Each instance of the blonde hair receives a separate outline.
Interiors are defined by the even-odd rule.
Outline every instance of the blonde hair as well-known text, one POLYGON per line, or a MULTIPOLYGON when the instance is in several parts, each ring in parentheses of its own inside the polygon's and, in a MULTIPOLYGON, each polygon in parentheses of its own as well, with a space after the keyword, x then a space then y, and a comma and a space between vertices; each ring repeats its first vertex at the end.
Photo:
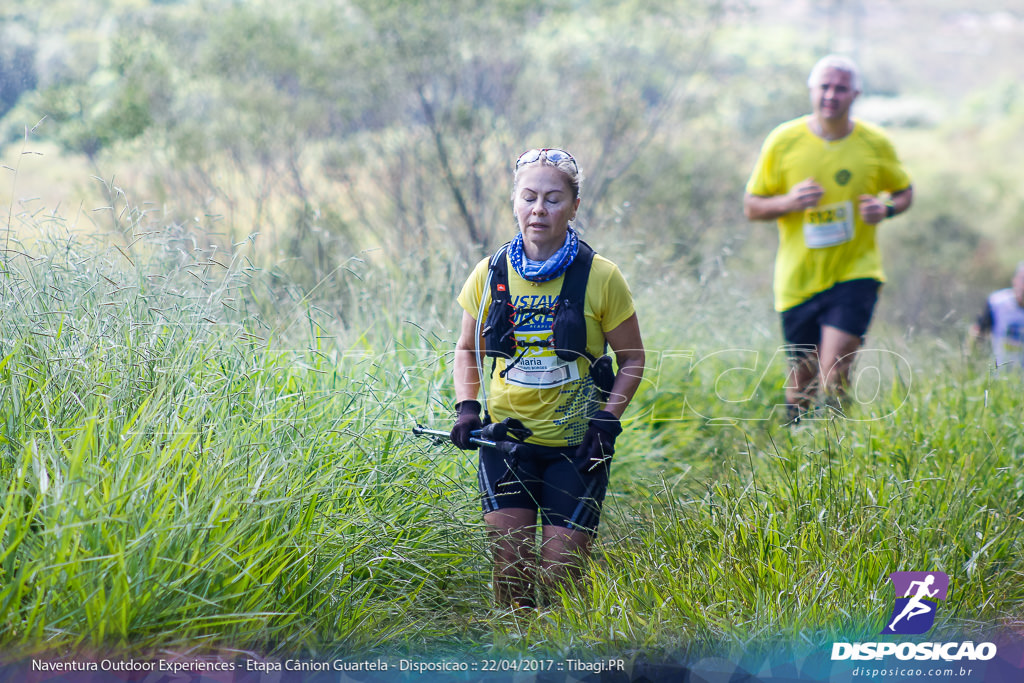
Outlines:
POLYGON ((534 165, 538 165, 553 167, 560 171, 567 177, 574 200, 580 197, 583 180, 583 175, 579 168, 578 161, 573 157, 556 161, 548 158, 547 153, 552 149, 543 149, 535 160, 521 163, 518 162, 514 171, 512 195, 514 199, 520 171, 534 165))

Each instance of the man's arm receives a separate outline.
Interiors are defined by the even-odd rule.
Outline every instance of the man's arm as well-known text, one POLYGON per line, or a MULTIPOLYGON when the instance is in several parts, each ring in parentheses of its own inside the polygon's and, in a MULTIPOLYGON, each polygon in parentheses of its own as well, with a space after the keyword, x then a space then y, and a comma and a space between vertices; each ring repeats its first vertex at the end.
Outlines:
POLYGON ((891 199, 893 207, 893 216, 898 215, 909 209, 913 201, 913 186, 908 186, 907 188, 891 195, 891 199))
POLYGON ((757 195, 746 193, 744 197, 744 212, 748 220, 773 220, 787 214, 804 210, 810 207, 816 206, 824 193, 824 189, 811 177, 794 186, 787 194, 768 196, 757 195))
POLYGON ((892 194, 888 202, 874 195, 861 195, 859 199, 861 216, 865 223, 876 225, 885 219, 894 217, 907 210, 911 205, 913 198, 913 188, 910 186, 904 189, 892 194), (890 202, 892 207, 891 214, 889 210, 890 202))

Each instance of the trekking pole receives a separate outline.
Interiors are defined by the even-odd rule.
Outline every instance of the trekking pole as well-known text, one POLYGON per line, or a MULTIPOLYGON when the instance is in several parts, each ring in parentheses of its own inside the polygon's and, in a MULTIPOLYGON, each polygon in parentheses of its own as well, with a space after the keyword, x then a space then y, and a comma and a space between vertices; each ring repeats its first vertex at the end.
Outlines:
MULTIPOLYGON (((480 437, 481 430, 474 430, 471 434, 469 441, 475 445, 496 448, 500 450, 506 450, 502 443, 509 443, 507 442, 497 442, 480 437)), ((438 430, 428 429, 419 424, 412 428, 413 436, 426 436, 442 438, 446 440, 450 438, 450 433, 438 430)))
MULTIPOLYGON (((532 435, 532 431, 515 421, 510 425, 507 420, 500 423, 492 423, 479 430, 473 430, 470 434, 469 442, 478 446, 490 447, 507 454, 514 455, 518 453, 520 448, 526 446, 522 442, 505 439, 509 433, 522 438, 532 435)), ((450 433, 426 428, 417 423, 412 430, 413 436, 419 436, 450 439, 450 433)))

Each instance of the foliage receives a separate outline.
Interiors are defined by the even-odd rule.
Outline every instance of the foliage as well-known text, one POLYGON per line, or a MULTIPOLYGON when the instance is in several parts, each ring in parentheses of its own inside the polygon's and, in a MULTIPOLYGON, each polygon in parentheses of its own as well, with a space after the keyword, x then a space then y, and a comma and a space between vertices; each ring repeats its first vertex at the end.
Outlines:
MULTIPOLYGON (((326 212, 339 195, 345 199, 339 215, 340 248, 362 246, 388 235, 392 253, 410 248, 409 239, 436 238, 442 231, 456 231, 473 254, 508 233, 503 187, 509 186, 508 163, 524 144, 570 144, 580 157, 591 187, 580 221, 599 230, 614 215, 617 223, 648 224, 643 178, 630 171, 639 158, 652 157, 655 173, 671 168, 672 158, 656 151, 662 142, 679 145, 667 122, 696 108, 697 88, 706 90, 711 38, 723 14, 719 3, 704 0, 661 6, 594 2, 589 6, 516 1, 493 3, 486 14, 446 3, 293 3, 285 13, 271 3, 223 3, 211 0, 200 14, 179 5, 141 7, 118 13, 117 29, 95 35, 92 59, 67 59, 78 71, 54 77, 9 120, 50 117, 40 133, 94 158, 102 151, 128 150, 124 143, 139 139, 157 147, 150 188, 135 188, 177 212, 205 203, 210 214, 225 215, 227 232, 235 237, 254 231, 293 234, 296 245, 314 238, 295 217, 326 212)), ((678 215, 659 218, 686 242, 707 227, 686 225, 694 207, 682 203, 678 215)), ((23 121, 9 128, 12 139, 25 129, 23 121)))
POLYGON ((978 94, 965 105, 965 111, 938 129, 899 131, 896 143, 905 157, 923 160, 914 164, 915 203, 911 212, 882 228, 882 247, 905 257, 886 260, 891 289, 896 295, 885 294, 894 303, 888 315, 896 323, 928 330, 962 319, 971 320, 980 313, 988 292, 1008 286, 1016 265, 1024 253, 1024 242, 1017 227, 1024 221, 1024 200, 1012 179, 1022 147, 1017 135, 1012 132, 1024 122, 1024 110, 1017 86, 1000 81, 978 94))
POLYGON ((4 513, 0 519, 2 645, 26 651, 64 645, 138 650, 245 642, 266 650, 296 650, 326 643, 372 646, 415 632, 439 602, 438 588, 469 596, 483 591, 479 552, 467 552, 463 537, 478 524, 466 509, 454 518, 441 498, 465 472, 456 459, 417 452, 388 426, 414 370, 358 354, 341 359, 324 339, 308 301, 269 320, 261 316, 254 271, 245 258, 197 248, 192 237, 179 228, 152 231, 146 215, 129 209, 130 246, 80 242, 59 220, 38 226, 34 245, 11 245, 2 275, 5 303, 0 319, 3 340, 0 469, 4 513), (268 341, 292 324, 308 325, 310 347, 304 350, 275 349, 268 341))
MULTIPOLYGON (((228 250, 257 234, 255 262, 278 267, 304 287, 345 296, 336 268, 369 249, 384 259, 398 259, 431 240, 453 244, 462 259, 474 260, 512 231, 507 202, 511 160, 526 146, 566 145, 578 156, 586 178, 578 226, 599 250, 616 242, 651 244, 651 266, 702 279, 739 254, 750 273, 768 272, 775 243, 770 226, 748 226, 738 200, 758 146, 773 125, 807 110, 802 84, 808 64, 842 32, 845 18, 839 4, 784 21, 768 2, 542 2, 514 0, 490 3, 486 13, 467 3, 294 2, 286 10, 271 2, 188 1, 82 3, 64 0, 46 12, 21 1, 6 6, 8 44, 0 60, 0 81, 18 83, 0 127, 6 140, 22 142, 29 127, 41 141, 56 140, 67 154, 85 154, 98 177, 118 176, 127 191, 151 200, 181 225, 201 216, 210 236, 228 250), (825 21, 829 29, 808 43, 806 21, 825 21)), ((1014 181, 1020 81, 994 69, 973 95, 945 105, 933 95, 914 34, 902 37, 915 61, 890 56, 892 26, 868 14, 871 31, 861 36, 869 90, 864 112, 888 122, 918 186, 918 206, 883 232, 891 278, 886 297, 895 304, 879 313, 890 323, 933 330, 972 312, 986 290, 1002 284, 1022 249, 1015 239, 1021 200, 1014 181), (948 294, 933 283, 953 280, 958 285, 948 294), (913 266, 923 261, 935 264, 933 273, 913 266), (900 61, 898 73, 876 65, 900 61)), ((913 22, 944 34, 966 17, 918 5, 913 22)))
MULTIPOLYGON (((0 384, 0 649, 39 653, 106 650, 130 653, 243 650, 270 656, 449 652, 455 655, 685 657, 723 646, 743 659, 778 641, 822 643, 874 633, 891 604, 887 572, 910 567, 946 571, 955 589, 937 628, 949 634, 1010 620, 1024 606, 1020 455, 1024 450, 1016 376, 998 376, 937 346, 900 349, 898 371, 878 374, 872 390, 841 419, 822 417, 793 432, 772 413, 782 369, 762 344, 723 354, 715 332, 692 321, 722 318, 722 292, 674 292, 700 302, 689 321, 667 318, 650 339, 651 360, 618 453, 598 551, 588 570, 589 593, 562 592, 551 607, 529 616, 490 611, 484 531, 476 509, 472 461, 449 446, 414 439, 408 431, 415 421, 444 425, 450 414, 450 336, 444 304, 454 295, 447 280, 426 288, 414 269, 351 264, 361 280, 345 326, 329 315, 316 295, 288 287, 279 274, 255 269, 238 249, 233 257, 178 226, 160 227, 154 216, 124 203, 114 209, 121 228, 107 240, 82 240, 59 219, 16 215, 32 242, 9 242, 0 278, 2 285, 0 384)), ((647 283, 635 290, 645 320, 667 310, 665 290, 647 283)))
MULTIPOLYGON (((125 177, 82 200, 99 234, 11 196, 0 281, 0 648, 22 652, 106 648, 131 650, 245 648, 268 654, 450 649, 507 653, 641 652, 669 657, 725 642, 741 657, 756 652, 750 641, 801 640, 812 644, 874 632, 891 599, 885 575, 900 568, 937 568, 952 575, 956 592, 938 627, 945 633, 1013 622, 1022 610, 1021 399, 1017 381, 961 356, 952 323, 971 315, 987 289, 1002 286, 1023 251, 1018 165, 1022 108, 1019 80, 997 77, 949 114, 938 107, 891 130, 915 179, 916 207, 882 229, 889 279, 871 342, 880 364, 864 363, 863 401, 844 419, 817 419, 795 433, 779 425, 782 366, 767 290, 775 231, 743 220, 739 198, 758 144, 774 124, 805 111, 804 71, 824 45, 744 3, 501 0, 482 12, 469 2, 166 1, 11 1, 0 10, 8 43, 0 50, 2 129, 24 158, 41 138, 90 161, 99 177, 125 177), (524 617, 489 610, 488 564, 469 459, 444 445, 415 440, 406 431, 416 421, 447 424, 455 293, 475 259, 512 231, 507 202, 512 159, 525 147, 565 145, 578 156, 586 177, 579 227, 623 268, 636 296, 651 360, 620 451, 587 595, 566 591, 552 609, 524 617)), ((899 110, 911 63, 889 54, 893 41, 867 52, 865 64, 896 64, 872 85, 881 112, 899 110)))

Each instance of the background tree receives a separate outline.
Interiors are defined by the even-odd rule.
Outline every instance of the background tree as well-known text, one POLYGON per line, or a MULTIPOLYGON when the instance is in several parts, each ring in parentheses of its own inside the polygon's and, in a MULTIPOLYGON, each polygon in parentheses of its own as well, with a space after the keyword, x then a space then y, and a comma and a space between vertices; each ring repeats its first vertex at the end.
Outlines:
MULTIPOLYGON (((0 106, 11 107, 0 123, 6 141, 21 141, 30 127, 69 159, 84 158, 98 178, 118 177, 118 188, 159 205, 166 218, 228 249, 256 234, 261 263, 284 269, 306 287, 329 287, 344 265, 367 250, 384 267, 395 267, 428 242, 449 246, 467 265, 513 233, 508 197, 511 161, 528 146, 564 145, 578 155, 587 177, 579 225, 599 250, 607 239, 636 246, 642 274, 670 273, 700 279, 739 270, 748 274, 747 287, 766 287, 775 233, 743 220, 738 199, 758 146, 774 124, 808 110, 802 83, 809 64, 825 50, 857 47, 868 83, 857 110, 891 128, 928 201, 927 186, 944 189, 931 207, 900 218, 892 291, 917 287, 903 254, 926 248, 945 274, 962 273, 964 294, 1009 269, 1024 251, 1019 235, 1020 193, 1014 189, 1013 136, 996 137, 1019 123, 1019 81, 1012 14, 956 14, 957 0, 871 10, 848 22, 853 3, 781 11, 773 0, 560 1, 498 0, 482 9, 468 0, 295 2, 196 0, 153 2, 56 0, 43 9, 25 0, 13 0, 1 9, 6 42, 0 52, 0 106), (939 36, 956 55, 934 54, 927 37, 939 36), (973 40, 982 41, 997 59, 981 64, 973 40), (927 236, 937 234, 958 246, 944 252, 927 236), (972 266, 946 262, 967 250, 972 266), (983 86, 992 89, 973 98, 960 95, 983 86), (943 199, 952 195, 970 199, 958 205, 943 199), (935 163, 937 150, 957 150, 935 163), (812 30, 827 18, 829 32, 812 30), (970 159, 977 172, 959 172, 970 159)), ((926 303, 909 299, 899 307, 910 319, 964 306, 936 295, 926 303)), ((431 260, 418 259, 426 277, 447 280, 431 260)))

